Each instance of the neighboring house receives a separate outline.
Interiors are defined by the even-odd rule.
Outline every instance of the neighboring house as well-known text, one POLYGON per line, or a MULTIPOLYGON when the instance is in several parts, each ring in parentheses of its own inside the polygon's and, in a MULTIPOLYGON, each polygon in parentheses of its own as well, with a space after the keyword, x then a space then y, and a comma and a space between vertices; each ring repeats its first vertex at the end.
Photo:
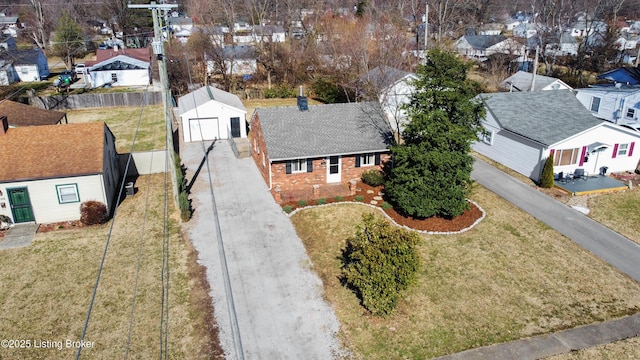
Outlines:
POLYGON ((534 36, 537 35, 538 31, 538 26, 534 23, 521 23, 513 29, 513 36, 521 38, 529 38, 534 36))
POLYGON ((409 103, 411 96, 415 91, 415 86, 411 83, 419 78, 415 74, 386 66, 380 66, 373 69, 359 78, 358 83, 358 87, 363 96, 372 98, 375 94, 393 131, 398 132, 398 124, 401 132, 403 130, 403 126, 406 122, 406 113, 402 106, 409 103))
POLYGON ((258 43, 262 42, 271 43, 281 42, 285 42, 285 31, 283 27, 279 25, 267 25, 263 26, 254 26, 253 31, 254 42, 258 43))
POLYGON ((637 48, 638 42, 638 33, 632 32, 621 32, 619 37, 614 41, 617 46, 618 51, 633 50, 637 48))
POLYGON ((523 45, 511 38, 507 38, 502 35, 464 35, 455 42, 454 47, 459 54, 469 57, 478 58, 482 59, 494 54, 500 53, 516 55, 523 55, 523 45))
POLYGON ((14 51, 0 52, 0 60, 4 60, 7 63, 11 63, 15 71, 14 76, 23 82, 28 82, 41 81, 45 80, 49 77, 50 73, 47 59, 41 49, 37 48, 38 49, 18 50, 14 51))
POLYGON ((597 76, 597 80, 607 80, 611 81, 615 83, 620 83, 630 85, 640 85, 640 68, 636 67, 622 67, 620 68, 614 69, 603 73, 597 76))
POLYGON ((580 103, 570 91, 557 90, 526 93, 504 93, 482 94, 478 97, 484 102, 487 111, 486 118, 482 121, 488 134, 472 146, 475 151, 538 182, 540 178, 546 157, 554 156, 554 172, 573 173, 575 169, 582 168, 589 174, 597 174, 606 166, 610 172, 634 170, 640 157, 640 152, 634 150, 635 145, 640 139, 640 132, 629 130, 614 124, 594 118, 580 103))
POLYGON ((564 32, 560 34, 556 34, 553 38, 549 40, 545 46, 545 52, 549 55, 566 56, 568 55, 573 56, 577 55, 579 45, 575 38, 568 32, 564 32))
POLYGON ((124 48, 122 40, 116 39, 110 39, 103 42, 111 48, 105 49, 100 49, 96 50, 96 61, 88 61, 84 63, 88 66, 90 66, 108 60, 120 55, 124 55, 144 62, 150 62, 152 58, 152 53, 150 48, 124 48))
POLYGON ((607 25, 605 22, 597 20, 586 20, 583 18, 575 22, 572 26, 569 31, 572 37, 584 37, 591 36, 597 33, 604 34, 607 30, 607 25))
POLYGON ((6 63, 5 60, 0 60, 0 86, 5 86, 9 85, 18 81, 17 75, 13 66, 11 63, 6 63))
POLYGON ((255 54, 255 50, 253 46, 246 45, 244 46, 224 46, 223 53, 226 69, 233 75, 251 75, 255 73, 257 69, 257 59, 255 54))
POLYGON ((2 12, 0 15, 0 30, 2 34, 9 35, 15 38, 18 34, 18 32, 21 27, 18 16, 8 16, 2 12))
POLYGON ((252 156, 260 172, 277 202, 296 200, 349 195, 355 192, 355 181, 361 180, 362 172, 373 169, 380 169, 384 163, 390 160, 389 148, 391 136, 391 130, 381 111, 379 104, 374 102, 363 102, 309 106, 305 111, 303 107, 290 107, 260 108, 256 109, 251 119, 251 137, 252 156))
POLYGON ((41 109, 28 105, 8 100, 0 101, 0 116, 6 116, 8 121, 8 125, 10 128, 27 126, 52 125, 68 123, 67 116, 65 112, 41 109))
POLYGON ((3 34, 5 35, 0 35, 0 51, 4 50, 5 51, 16 51, 18 50, 15 38, 9 35, 3 34))
POLYGON ((561 80, 556 78, 539 75, 535 75, 535 81, 533 82, 534 90, 531 89, 533 77, 533 73, 523 71, 519 71, 514 74, 500 83, 500 87, 505 90, 512 92, 526 92, 531 91, 554 90, 572 90, 572 88, 561 80))
POLYGON ((611 84, 586 88, 575 89, 576 97, 582 104, 595 117, 618 124, 637 124, 640 120, 640 86, 630 86, 619 83, 615 85, 611 84))
POLYGON ((107 126, 102 122, 56 125, 31 126, 15 128, 9 128, 5 117, 0 128, 0 153, 17 155, 0 157, 0 214, 8 216, 16 223, 30 222, 47 223, 80 220, 80 204, 91 199, 104 203, 111 214, 117 203, 121 174, 118 164, 118 155, 115 148, 115 138, 107 126))
POLYGON ((105 85, 116 86, 143 86, 151 84, 151 63, 148 61, 143 61, 124 55, 118 55, 114 57, 95 64, 89 67, 85 77, 93 88, 101 87, 105 85))
POLYGON ((183 138, 185 142, 220 139, 241 138, 247 138, 246 124, 246 115, 247 111, 238 96, 208 85, 178 98, 178 113, 181 119, 183 138))
POLYGON ((485 24, 481 25, 478 31, 478 35, 499 35, 501 34, 503 29, 503 25, 498 23, 487 23, 489 24, 485 24))

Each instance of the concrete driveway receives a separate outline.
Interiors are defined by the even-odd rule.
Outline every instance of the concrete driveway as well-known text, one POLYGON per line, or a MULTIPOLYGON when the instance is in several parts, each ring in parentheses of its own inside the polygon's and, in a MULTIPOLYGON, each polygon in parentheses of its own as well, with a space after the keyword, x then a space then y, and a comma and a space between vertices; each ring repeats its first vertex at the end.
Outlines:
POLYGON ((195 211, 193 219, 185 225, 190 239, 199 253, 199 262, 206 266, 222 345, 228 358, 263 359, 331 359, 342 352, 335 336, 339 329, 339 324, 331 306, 322 299, 322 283, 312 270, 312 265, 289 219, 275 202, 251 158, 235 159, 228 141, 218 141, 208 155, 208 162, 202 162, 206 150, 200 142, 184 144, 179 155, 187 168, 187 181, 191 181, 201 163, 202 167, 196 177, 190 195, 195 211), (222 240, 218 237, 212 199, 215 199, 222 240))
POLYGON ((471 176, 480 184, 502 197, 570 239, 611 265, 635 280, 640 282, 640 267, 638 263, 640 259, 640 246, 632 241, 573 209, 555 200, 481 160, 476 158, 471 176))

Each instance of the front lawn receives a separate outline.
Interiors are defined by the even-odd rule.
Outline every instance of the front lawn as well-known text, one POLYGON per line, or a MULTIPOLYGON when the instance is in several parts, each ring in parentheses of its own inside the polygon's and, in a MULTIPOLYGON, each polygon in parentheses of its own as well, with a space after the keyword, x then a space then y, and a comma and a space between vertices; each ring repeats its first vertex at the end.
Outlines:
POLYGON ((423 264, 417 285, 407 292, 393 315, 386 319, 368 316, 353 293, 340 285, 340 253, 346 238, 352 235, 362 213, 372 211, 367 207, 355 204, 309 209, 295 213, 292 220, 313 262, 315 270, 323 281, 326 299, 331 302, 341 323, 341 335, 345 344, 360 358, 373 359, 406 358, 429 358, 458 352, 466 349, 508 341, 620 317, 640 311, 640 286, 561 235, 482 187, 477 187, 471 198, 484 208, 487 214, 486 218, 470 231, 456 235, 426 235, 420 248, 423 264))
POLYGON ((631 191, 614 192, 596 195, 589 198, 588 206, 590 210, 590 217, 617 232, 640 244, 640 223, 638 220, 638 214, 640 214, 640 190, 636 187, 631 191))

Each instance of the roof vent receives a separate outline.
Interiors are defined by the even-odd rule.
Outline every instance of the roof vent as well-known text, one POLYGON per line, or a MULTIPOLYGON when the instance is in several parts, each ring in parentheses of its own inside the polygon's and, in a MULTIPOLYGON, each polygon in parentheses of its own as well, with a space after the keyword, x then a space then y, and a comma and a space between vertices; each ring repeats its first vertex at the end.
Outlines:
POLYGON ((303 88, 304 87, 300 86, 299 95, 297 98, 297 105, 300 111, 307 111, 309 110, 308 105, 308 99, 303 94, 303 88))

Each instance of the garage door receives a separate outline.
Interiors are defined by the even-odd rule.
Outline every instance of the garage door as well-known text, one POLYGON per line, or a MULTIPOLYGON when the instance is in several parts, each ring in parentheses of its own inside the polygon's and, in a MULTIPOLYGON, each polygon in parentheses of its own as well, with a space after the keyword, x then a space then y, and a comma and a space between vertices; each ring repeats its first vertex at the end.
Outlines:
POLYGON ((191 141, 212 140, 216 138, 220 138, 218 131, 218 118, 200 118, 198 119, 189 119, 189 128, 191 137, 191 141))

